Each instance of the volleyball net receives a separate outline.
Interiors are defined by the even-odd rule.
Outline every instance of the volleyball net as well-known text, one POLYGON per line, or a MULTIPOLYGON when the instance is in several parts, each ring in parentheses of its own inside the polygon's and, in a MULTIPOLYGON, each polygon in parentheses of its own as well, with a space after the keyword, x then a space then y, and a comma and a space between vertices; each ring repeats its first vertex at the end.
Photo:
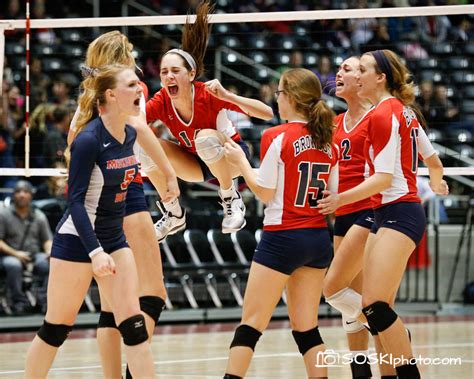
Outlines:
MULTIPOLYGON (((443 6, 248 13, 217 13, 211 16, 212 31, 206 57, 206 78, 219 78, 226 88, 243 95, 258 98, 276 109, 274 94, 281 71, 290 67, 304 67, 316 72, 321 79, 326 101, 338 113, 346 109, 345 102, 335 96, 335 72, 345 58, 375 49, 390 48, 401 55, 414 75, 418 93, 418 101, 430 126, 428 133, 446 168, 446 174, 454 177, 462 193, 472 190, 474 168, 474 69, 472 63, 474 42, 466 39, 473 22, 474 5, 443 6)), ((66 174, 60 164, 63 146, 53 137, 64 132, 60 118, 73 112, 81 78, 79 68, 84 59, 87 45, 100 34, 117 28, 125 33, 134 45, 134 52, 151 94, 160 89, 159 64, 161 55, 169 49, 180 45, 182 28, 187 16, 172 16, 152 15, 154 10, 136 5, 122 8, 123 17, 44 19, 31 19, 30 70, 27 74, 25 36, 26 20, 0 20, 0 79, 4 79, 2 98, 9 114, 3 110, 0 140, 0 177, 15 176, 34 176, 43 177, 66 174), (25 87, 28 78, 31 86, 29 99, 25 99, 25 87), (25 126, 25 108, 29 105, 29 124, 25 126), (24 143, 25 130, 31 142, 24 143), (151 16, 134 16, 146 13, 151 16)), ((257 162, 261 130, 280 122, 278 115, 268 124, 233 113, 232 119, 252 148, 257 162)), ((426 169, 420 168, 420 175, 427 175, 426 169)))

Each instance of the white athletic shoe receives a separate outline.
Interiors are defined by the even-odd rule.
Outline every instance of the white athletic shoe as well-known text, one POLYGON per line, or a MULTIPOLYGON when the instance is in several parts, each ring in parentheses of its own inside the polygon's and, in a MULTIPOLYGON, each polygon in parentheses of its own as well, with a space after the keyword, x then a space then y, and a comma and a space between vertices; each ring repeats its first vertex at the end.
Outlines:
POLYGON ((237 192, 237 197, 221 198, 223 202, 219 203, 223 206, 224 214, 222 225, 222 233, 226 234, 230 233, 235 232, 241 229, 246 226, 245 214, 246 208, 242 200, 241 195, 237 192))
POLYGON ((157 205, 163 215, 161 219, 157 221, 154 225, 157 238, 159 242, 163 241, 168 235, 172 235, 186 228, 186 210, 182 207, 182 216, 178 217, 174 215, 170 212, 165 210, 161 203, 157 201, 157 205))

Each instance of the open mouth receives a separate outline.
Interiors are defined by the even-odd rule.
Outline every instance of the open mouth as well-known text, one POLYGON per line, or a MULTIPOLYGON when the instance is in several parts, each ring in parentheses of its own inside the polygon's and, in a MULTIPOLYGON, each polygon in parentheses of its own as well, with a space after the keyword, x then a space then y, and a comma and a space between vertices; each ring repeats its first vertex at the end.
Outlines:
POLYGON ((138 98, 132 103, 136 106, 139 106, 140 104, 140 98, 138 98))
POLYGON ((337 81, 336 82, 336 87, 339 88, 343 87, 344 85, 343 81, 339 81, 341 80, 337 81))
POLYGON ((178 92, 178 86, 176 85, 169 85, 168 87, 168 91, 170 95, 176 95, 178 92))

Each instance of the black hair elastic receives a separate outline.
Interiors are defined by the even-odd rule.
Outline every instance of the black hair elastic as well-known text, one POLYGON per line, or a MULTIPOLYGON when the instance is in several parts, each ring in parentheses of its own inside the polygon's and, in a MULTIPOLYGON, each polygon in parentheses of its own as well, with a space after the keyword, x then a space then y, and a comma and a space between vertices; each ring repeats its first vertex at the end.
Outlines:
POLYGON ((390 63, 388 59, 382 50, 377 50, 372 52, 372 54, 378 66, 382 72, 386 75, 387 81, 390 87, 393 88, 394 86, 394 81, 391 67, 390 63))

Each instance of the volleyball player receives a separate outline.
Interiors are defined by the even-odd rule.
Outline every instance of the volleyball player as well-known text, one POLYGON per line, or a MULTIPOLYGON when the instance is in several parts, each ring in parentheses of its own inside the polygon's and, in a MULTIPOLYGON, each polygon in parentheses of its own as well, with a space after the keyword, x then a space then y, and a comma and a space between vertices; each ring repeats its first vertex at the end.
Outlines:
MULTIPOLYGON (((166 295, 166 290, 164 285, 161 258, 152 220, 143 190, 143 182, 139 171, 135 178, 129 185, 126 200, 126 211, 124 221, 124 229, 127 240, 133 251, 138 272, 139 278, 140 308, 144 312, 148 333, 151 341, 154 329, 163 308, 166 295)), ((101 35, 90 44, 87 50, 83 75, 87 76, 97 68, 113 63, 119 63, 135 68, 135 60, 132 54, 133 45, 129 41, 127 37, 118 31, 112 31, 101 35)), ((108 378, 121 378, 122 374, 120 335, 111 308, 106 299, 101 296, 101 312, 98 325, 97 336, 104 375, 108 378)), ((144 109, 146 94, 144 93, 141 100, 142 111, 139 116, 130 117, 128 121, 137 131, 137 139, 141 146, 147 149, 164 172, 167 189, 165 197, 169 200, 179 195, 179 190, 174 172, 153 133, 146 124, 144 109)), ((75 121, 81 112, 80 106, 75 115, 68 138, 69 143, 73 138, 76 132, 75 121)), ((131 377, 127 366, 126 378, 131 377)), ((146 93, 146 84, 140 82, 146 93)), ((137 143, 134 148, 138 157, 137 143)))
POLYGON ((318 352, 324 351, 325 347, 318 329, 318 310, 325 273, 332 257, 332 248, 326 222, 316 207, 323 190, 329 188, 333 191, 337 190, 337 148, 331 144, 334 114, 322 99, 321 85, 316 75, 307 69, 292 69, 283 72, 276 94, 280 116, 289 122, 266 130, 263 134, 261 144, 261 164, 258 174, 254 172, 237 143, 228 138, 225 148, 226 159, 238 167, 250 188, 260 200, 266 204, 263 233, 254 255, 245 292, 241 324, 236 330, 231 344, 225 379, 243 378, 249 366, 256 343, 267 326, 285 287, 287 291, 288 311, 294 339, 304 360, 308 377, 327 377, 327 367, 317 367, 318 352))
MULTIPOLYGON (((248 158, 249 150, 225 112, 229 110, 245 113, 250 116, 268 120, 273 117, 272 109, 260 101, 239 96, 227 90, 215 79, 204 83, 197 80, 204 72, 204 58, 209 34, 208 17, 213 8, 205 1, 198 5, 195 24, 185 23, 182 38, 182 49, 172 49, 163 55, 160 66, 160 76, 163 88, 146 103, 147 122, 152 122, 159 119, 166 125, 179 142, 178 144, 165 140, 159 140, 179 178, 189 182, 200 182, 217 178, 220 188, 219 193, 224 211, 222 230, 225 234, 237 231, 245 226, 245 206, 240 195, 234 186, 233 179, 241 174, 238 168, 230 165, 224 155, 223 146, 228 135, 242 148, 248 158)), ((185 212, 178 200, 168 201, 162 197, 161 209, 164 215, 155 225, 157 237, 160 241, 186 227, 185 212)), ((166 183, 158 167, 144 155, 141 159, 142 167, 160 194, 165 195, 166 183)))
POLYGON ((138 173, 138 163, 133 150, 137 132, 126 123, 128 116, 139 116, 142 90, 137 76, 129 66, 114 65, 96 69, 82 84, 83 91, 79 98, 80 113, 76 125, 76 135, 71 147, 68 183, 68 209, 59 224, 53 241, 47 299, 47 310, 44 322, 27 353, 25 378, 45 378, 52 364, 57 351, 69 334, 93 278, 99 283, 103 296, 111 306, 117 324, 125 345, 125 352, 132 374, 138 377, 154 377, 154 366, 144 317, 140 311, 137 269, 132 252, 128 246, 122 225, 125 212, 127 189, 138 173), (96 106, 100 107, 100 116, 92 119, 96 106))
POLYGON ((371 329, 378 334, 385 351, 394 357, 405 359, 395 368, 399 379, 420 377, 413 355, 409 339, 401 320, 390 305, 391 299, 399 286, 409 256, 422 237, 426 223, 425 215, 417 195, 416 178, 419 153, 430 170, 430 186, 436 194, 448 194, 448 187, 443 177, 443 167, 428 139, 412 106, 414 101, 414 85, 408 82, 410 74, 398 56, 390 50, 377 50, 363 55, 360 60, 358 79, 359 96, 369 100, 375 107, 370 116, 364 153, 370 168, 371 177, 355 187, 339 194, 325 193, 326 197, 320 200, 318 206, 323 214, 331 213, 341 206, 356 202, 371 196, 374 209, 374 225, 365 247, 363 267, 363 285, 362 296, 349 287, 344 288, 325 300, 349 318, 367 321, 371 329))

